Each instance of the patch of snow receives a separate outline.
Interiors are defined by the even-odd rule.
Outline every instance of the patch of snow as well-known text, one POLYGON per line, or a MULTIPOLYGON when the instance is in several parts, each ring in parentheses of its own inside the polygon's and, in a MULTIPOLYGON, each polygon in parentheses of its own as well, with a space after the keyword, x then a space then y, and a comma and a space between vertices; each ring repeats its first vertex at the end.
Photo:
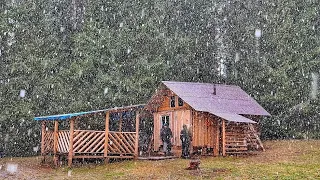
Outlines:
POLYGON ((10 174, 15 174, 18 170, 18 165, 16 164, 12 164, 11 163, 7 164, 7 166, 6 171, 10 174))

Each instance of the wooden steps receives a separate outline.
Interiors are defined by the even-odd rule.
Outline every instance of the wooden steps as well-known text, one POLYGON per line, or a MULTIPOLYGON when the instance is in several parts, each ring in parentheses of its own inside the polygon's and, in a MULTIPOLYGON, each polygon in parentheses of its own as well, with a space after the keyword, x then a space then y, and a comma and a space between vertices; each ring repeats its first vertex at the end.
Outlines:
POLYGON ((235 155, 248 154, 251 152, 255 151, 260 150, 260 149, 264 151, 264 148, 258 134, 253 125, 254 124, 242 124, 230 123, 226 126, 225 139, 226 139, 225 146, 226 154, 231 155, 235 155))
POLYGON ((264 147, 257 133, 257 132, 252 124, 249 124, 248 127, 247 133, 248 145, 250 149, 260 150, 265 151, 264 147))

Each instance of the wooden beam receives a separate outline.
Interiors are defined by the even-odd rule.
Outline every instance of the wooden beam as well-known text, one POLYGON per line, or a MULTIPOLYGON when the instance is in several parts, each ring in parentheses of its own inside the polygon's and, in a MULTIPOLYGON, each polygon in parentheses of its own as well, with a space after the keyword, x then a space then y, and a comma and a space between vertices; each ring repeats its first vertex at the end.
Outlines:
POLYGON ((135 159, 137 159, 139 154, 138 150, 139 136, 139 127, 140 115, 138 111, 136 111, 136 128, 135 143, 135 151, 134 155, 135 159))
POLYGON ((69 144, 68 159, 68 165, 70 168, 72 164, 73 154, 73 148, 74 132, 74 128, 75 120, 73 117, 70 121, 70 132, 69 139, 70 137, 69 144))
POLYGON ((222 155, 225 156, 226 154, 226 146, 225 148, 226 144, 226 140, 225 125, 225 121, 226 120, 222 119, 222 155))
POLYGON ((213 154, 214 152, 214 156, 218 156, 219 150, 219 124, 218 119, 214 119, 215 123, 214 121, 215 128, 216 126, 215 133, 216 133, 215 136, 214 140, 215 140, 214 144, 215 144, 214 150, 213 154))
POLYGON ((122 115, 123 113, 121 111, 120 115, 119 124, 119 132, 122 132, 122 124, 123 116, 122 115))
POLYGON ((46 125, 45 121, 42 121, 41 124, 42 124, 41 133, 41 155, 44 156, 45 156, 45 123, 46 125))
POLYGON ((104 152, 105 162, 108 162, 108 157, 107 159, 108 153, 108 143, 109 137, 108 139, 109 129, 109 120, 110 112, 108 111, 106 112, 105 125, 105 139, 104 148, 104 152))
POLYGON ((54 163, 57 167, 58 163, 58 158, 57 154, 58 148, 58 126, 59 124, 57 120, 55 120, 54 123, 54 150, 53 148, 54 156, 54 163))
POLYGON ((76 155, 78 156, 74 156, 73 159, 78 159, 91 158, 89 159, 94 158, 104 158, 104 156, 103 155, 99 156, 101 155, 90 155, 92 156, 88 155, 76 155))

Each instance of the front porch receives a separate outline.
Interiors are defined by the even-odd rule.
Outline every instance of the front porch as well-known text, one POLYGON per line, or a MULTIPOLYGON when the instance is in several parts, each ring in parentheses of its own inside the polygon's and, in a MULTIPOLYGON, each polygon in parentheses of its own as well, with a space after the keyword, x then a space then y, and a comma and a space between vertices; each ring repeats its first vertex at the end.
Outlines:
POLYGON ((61 157, 67 157, 68 161, 68 166, 71 166, 74 159, 93 158, 103 158, 107 162, 110 158, 137 159, 139 152, 138 153, 139 130, 140 112, 144 105, 135 105, 137 106, 132 106, 95 111, 82 113, 68 114, 67 118, 61 115, 55 116, 38 117, 36 120, 42 120, 41 155, 45 158, 48 155, 53 155, 54 163, 56 166, 61 157), (75 129, 75 122, 80 119, 78 117, 85 115, 94 114, 97 113, 105 113, 105 131, 75 129), (118 131, 110 131, 110 113, 121 113, 134 110, 134 115, 135 127, 130 128, 135 131, 123 131, 122 125, 123 123, 122 115, 118 120, 118 131), (59 130, 59 122, 68 119, 69 130, 59 130), (53 126, 50 124, 53 119, 53 126))

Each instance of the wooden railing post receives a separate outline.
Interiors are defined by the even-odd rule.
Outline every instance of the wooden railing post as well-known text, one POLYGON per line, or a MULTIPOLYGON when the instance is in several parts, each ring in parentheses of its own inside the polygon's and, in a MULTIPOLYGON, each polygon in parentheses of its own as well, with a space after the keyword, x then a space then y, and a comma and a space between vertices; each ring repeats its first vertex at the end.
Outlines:
POLYGON ((54 154, 54 163, 57 167, 58 163, 58 158, 57 154, 58 150, 58 122, 56 119, 54 122, 54 150, 53 148, 54 154))
POLYGON ((72 164, 73 154, 73 147, 74 131, 74 126, 75 120, 73 117, 70 121, 70 129, 69 144, 68 159, 68 165, 70 168, 72 164))
POLYGON ((42 124, 41 133, 41 155, 44 156, 45 156, 45 141, 44 143, 45 139, 45 123, 46 125, 45 121, 42 121, 41 124, 42 124))
POLYGON ((222 119, 222 155, 225 156, 226 154, 226 141, 225 126, 225 121, 226 120, 222 119))
POLYGON ((109 138, 108 140, 109 130, 109 121, 110 115, 109 111, 106 112, 105 125, 105 136, 104 151, 104 155, 105 161, 106 163, 110 160, 107 158, 108 154, 108 142, 109 138))
POLYGON ((123 117, 122 112, 120 112, 121 114, 120 113, 119 126, 119 132, 122 132, 122 123, 123 117))
POLYGON ((140 115, 138 111, 136 113, 136 127, 135 142, 135 150, 134 155, 135 159, 137 159, 139 154, 138 150, 139 138, 139 127, 140 115))

